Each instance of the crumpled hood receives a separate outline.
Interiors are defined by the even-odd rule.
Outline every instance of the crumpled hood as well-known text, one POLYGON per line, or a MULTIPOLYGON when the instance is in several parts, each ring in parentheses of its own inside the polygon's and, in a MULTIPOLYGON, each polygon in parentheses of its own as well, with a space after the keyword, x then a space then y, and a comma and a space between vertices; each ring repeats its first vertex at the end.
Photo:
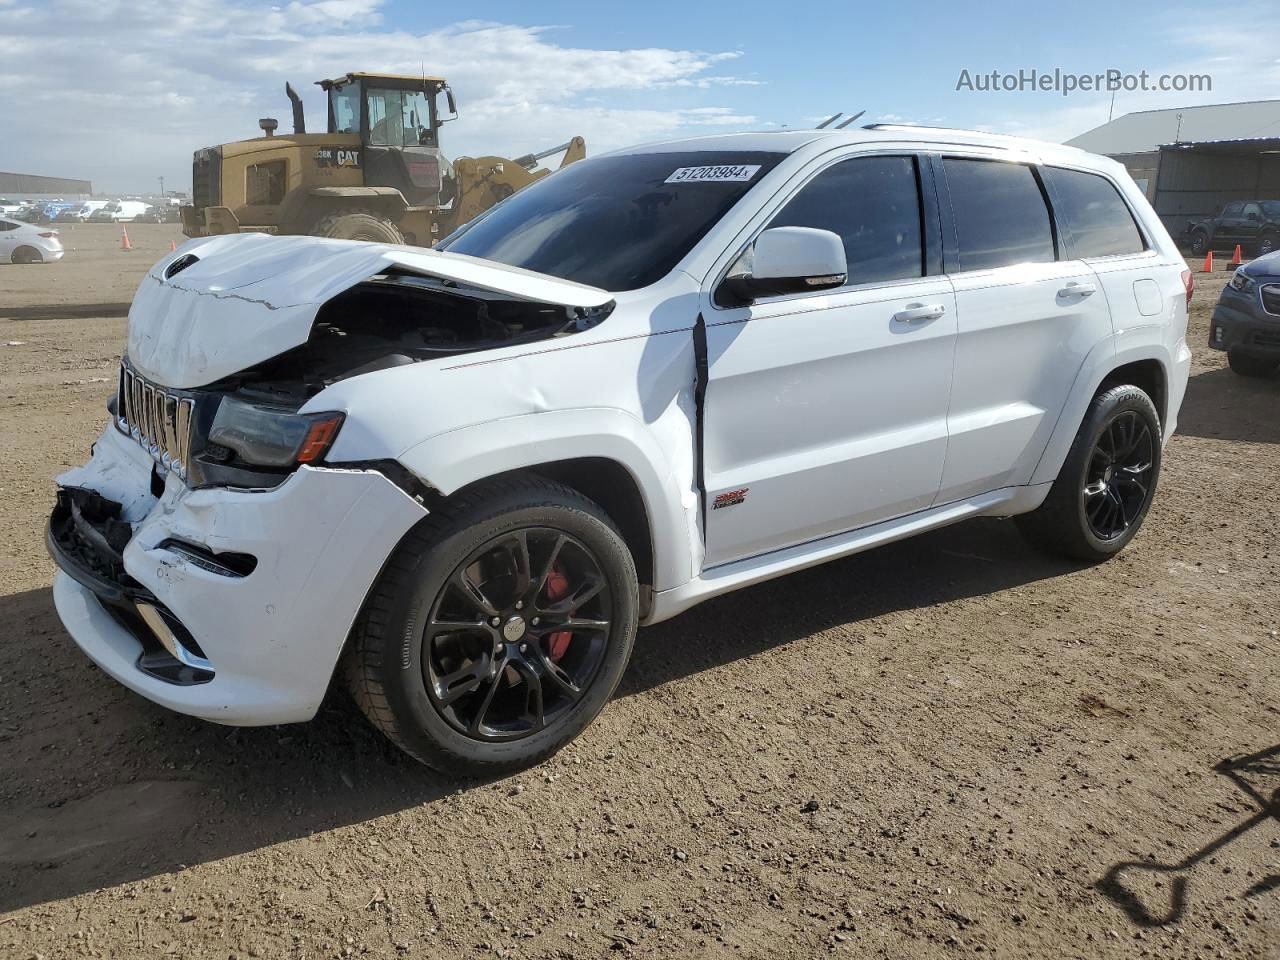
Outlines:
POLYGON ((129 313, 127 354, 136 371, 156 383, 180 389, 206 385, 306 343, 319 308, 335 296, 373 276, 394 269, 452 281, 522 299, 584 309, 604 306, 613 300, 607 291, 476 258, 397 245, 305 237, 284 237, 248 233, 192 240, 154 265, 140 284, 129 313), (189 253, 199 260, 166 279, 169 268, 189 253))

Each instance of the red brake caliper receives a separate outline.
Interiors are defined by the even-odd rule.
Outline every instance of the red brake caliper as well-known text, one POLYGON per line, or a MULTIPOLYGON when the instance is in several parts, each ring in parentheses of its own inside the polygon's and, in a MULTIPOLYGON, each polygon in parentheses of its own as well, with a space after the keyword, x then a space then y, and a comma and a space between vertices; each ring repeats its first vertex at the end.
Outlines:
MULTIPOLYGON (((545 589, 547 600, 552 603, 559 601, 569 594, 570 586, 568 578, 560 567, 556 564, 548 574, 545 589)), ((567 651, 572 637, 572 631, 560 631, 547 635, 547 655, 554 662, 558 662, 567 651)))

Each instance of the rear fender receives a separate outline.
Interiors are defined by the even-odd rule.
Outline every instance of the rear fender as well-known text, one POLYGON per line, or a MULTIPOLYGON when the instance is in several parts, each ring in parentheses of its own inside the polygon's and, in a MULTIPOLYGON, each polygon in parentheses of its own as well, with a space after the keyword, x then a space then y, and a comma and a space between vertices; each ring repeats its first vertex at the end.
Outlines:
POLYGON ((1057 477, 1093 398, 1111 372, 1130 363, 1147 360, 1158 361, 1164 370, 1169 414, 1167 423, 1163 425, 1166 441, 1176 425, 1176 413, 1187 378, 1173 375, 1175 363, 1164 344, 1157 342, 1139 343, 1117 350, 1115 340, 1107 339, 1096 345, 1082 365, 1050 439, 1030 481, 1032 485, 1051 482, 1057 477))

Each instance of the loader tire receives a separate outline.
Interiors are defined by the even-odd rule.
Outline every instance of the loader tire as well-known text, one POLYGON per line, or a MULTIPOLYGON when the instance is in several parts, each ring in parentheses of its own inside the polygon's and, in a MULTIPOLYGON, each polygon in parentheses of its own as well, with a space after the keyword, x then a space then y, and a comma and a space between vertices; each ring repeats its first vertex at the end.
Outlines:
POLYGON ((355 209, 344 209, 321 217, 309 232, 315 236, 330 238, 384 243, 401 244, 405 242, 401 232, 394 222, 374 212, 355 209))

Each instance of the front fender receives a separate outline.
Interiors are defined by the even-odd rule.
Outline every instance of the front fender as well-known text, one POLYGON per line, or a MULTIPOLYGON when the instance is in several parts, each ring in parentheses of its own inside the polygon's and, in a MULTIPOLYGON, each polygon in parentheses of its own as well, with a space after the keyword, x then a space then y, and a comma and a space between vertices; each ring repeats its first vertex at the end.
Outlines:
POLYGON ((529 413, 480 423, 441 434, 414 445, 397 458, 401 464, 446 496, 473 482, 502 473, 560 461, 583 458, 605 458, 616 462, 628 471, 640 491, 648 518, 654 548, 654 590, 668 589, 687 581, 695 574, 690 532, 696 529, 696 499, 690 481, 655 442, 652 429, 627 412, 612 408, 580 408, 529 413))

